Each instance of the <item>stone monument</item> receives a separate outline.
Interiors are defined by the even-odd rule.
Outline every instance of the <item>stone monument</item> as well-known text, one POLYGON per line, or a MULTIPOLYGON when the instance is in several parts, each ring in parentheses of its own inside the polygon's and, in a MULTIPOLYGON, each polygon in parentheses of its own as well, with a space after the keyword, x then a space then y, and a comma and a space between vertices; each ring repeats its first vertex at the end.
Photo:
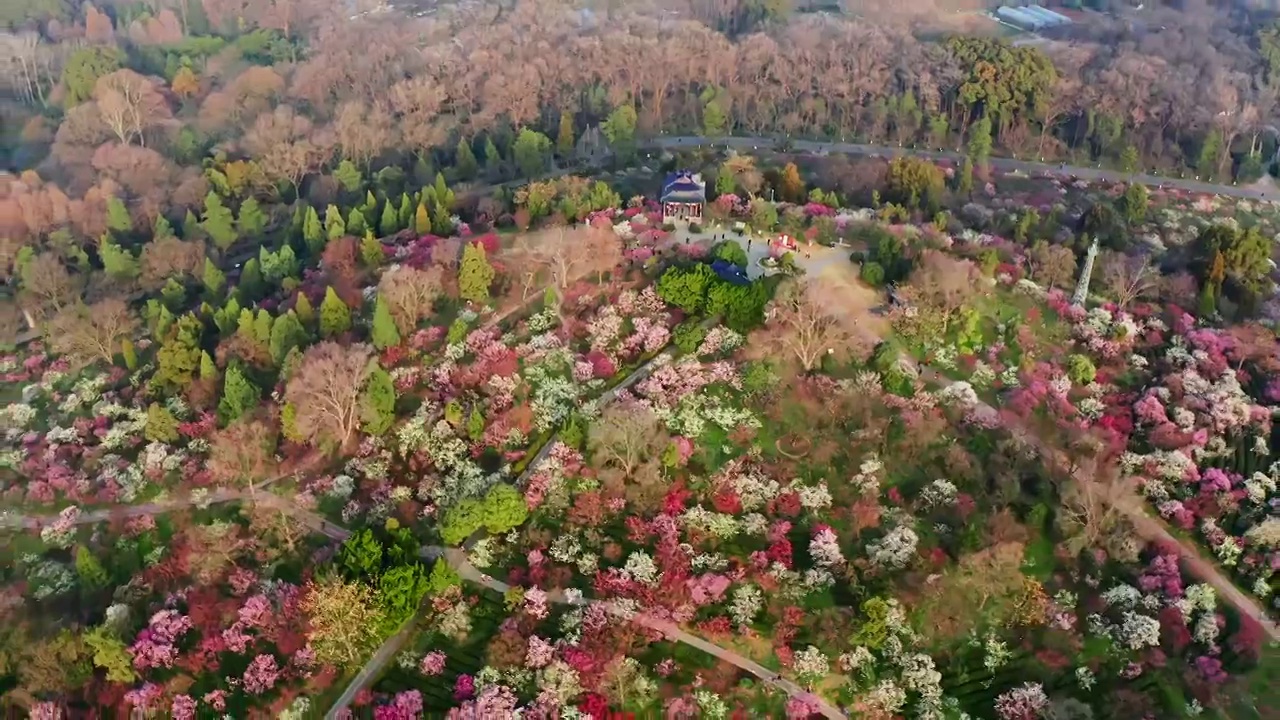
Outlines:
POLYGON ((1091 279, 1091 275, 1093 267, 1099 248, 1098 241, 1095 236, 1087 252, 1083 268, 1075 290, 1072 297, 1072 304, 1076 306, 1083 306, 1086 300, 1091 279))

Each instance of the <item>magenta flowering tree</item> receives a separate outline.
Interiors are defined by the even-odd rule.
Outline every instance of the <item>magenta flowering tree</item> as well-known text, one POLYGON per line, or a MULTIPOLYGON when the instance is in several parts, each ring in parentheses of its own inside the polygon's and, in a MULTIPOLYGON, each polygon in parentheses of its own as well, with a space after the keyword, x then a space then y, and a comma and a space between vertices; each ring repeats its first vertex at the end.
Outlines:
POLYGON ((460 674, 455 681, 454 694, 455 700, 463 701, 472 698, 475 694, 475 686, 474 679, 471 675, 465 674, 460 674))
POLYGON ((389 704, 379 706, 374 708, 374 720, 416 720, 422 716, 424 705, 421 693, 417 690, 410 690, 397 693, 389 704))
POLYGON ((195 699, 185 694, 181 694, 174 697, 171 704, 170 710, 173 720, 192 720, 196 719, 197 704, 195 699))
POLYGON ((258 655, 251 661, 242 678, 245 691, 251 695, 260 695, 275 687, 281 673, 277 660, 273 655, 263 653, 258 655))
POLYGON ((150 619, 147 627, 143 629, 129 649, 135 669, 140 670, 172 666, 179 653, 175 643, 185 635, 192 627, 190 618, 171 608, 155 613, 150 619))
POLYGON ((504 685, 487 685, 474 700, 469 700, 450 710, 446 716, 446 720, 491 720, 495 718, 515 717, 515 712, 519 704, 517 696, 511 689, 504 685))
POLYGON ((440 675, 444 670, 446 665, 447 657, 443 652, 437 651, 431 651, 426 654, 420 662, 419 669, 422 674, 428 676, 433 676, 440 675))

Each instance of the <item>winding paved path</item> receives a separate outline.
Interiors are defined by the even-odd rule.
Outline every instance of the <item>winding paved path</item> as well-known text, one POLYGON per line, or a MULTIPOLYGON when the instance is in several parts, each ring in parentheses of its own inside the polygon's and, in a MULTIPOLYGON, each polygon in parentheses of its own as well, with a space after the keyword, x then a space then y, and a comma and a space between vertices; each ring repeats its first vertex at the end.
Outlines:
MULTIPOLYGON (((295 474, 290 473, 272 478, 255 487, 254 494, 238 489, 218 489, 200 497, 189 495, 179 499, 156 501, 133 505, 115 505, 83 512, 74 520, 73 525, 93 524, 112 520, 162 514, 195 506, 204 507, 233 501, 250 499, 265 500, 270 497, 278 497, 268 491, 273 484, 295 474)), ((0 517, 0 530, 37 530, 59 520, 61 515, 6 515, 0 517)))
MULTIPOLYGON (((1242 591, 1192 544, 1173 535, 1163 524, 1149 513, 1142 498, 1128 490, 1114 506, 1132 523, 1137 534, 1149 542, 1157 542, 1177 547, 1181 560, 1191 574, 1212 586, 1220 596, 1242 613, 1257 621, 1272 642, 1280 642, 1280 628, 1251 597, 1242 591)), ((993 414, 1017 441, 1033 448, 1052 465, 1071 474, 1082 485, 1091 481, 1085 474, 1085 468, 1073 465, 1061 450, 1047 446, 1039 436, 1021 425, 1011 424, 1009 413, 1002 413, 979 397, 976 405, 985 412, 993 414)), ((921 376, 945 388, 955 383, 927 366, 920 369, 921 376)))
MULTIPOLYGON (((750 673, 772 687, 780 689, 790 697, 804 697, 818 707, 822 715, 831 720, 847 720, 847 716, 829 702, 792 681, 748 658, 687 632, 674 623, 644 614, 632 614, 607 601, 582 598, 575 603, 570 601, 560 589, 548 593, 548 600, 559 604, 598 605, 614 616, 652 630, 668 638, 697 648, 750 673)), ((411 619, 406 625, 385 641, 351 681, 325 715, 325 720, 336 720, 360 691, 375 680, 412 634, 414 623, 411 619)), ((425 545, 418 552, 423 558, 433 560, 442 557, 464 579, 505 595, 511 586, 481 571, 470 562, 464 549, 425 545)), ((269 501, 290 513, 304 525, 337 541, 344 541, 352 533, 311 511, 297 506, 287 499, 272 495, 279 501, 269 501)), ((597 399, 599 406, 607 405, 621 392, 643 379, 658 365, 661 359, 672 357, 668 349, 650 359, 597 399)), ((559 433, 552 435, 518 479, 517 483, 533 471, 549 452, 559 433)))
MULTIPOLYGON (((570 600, 561 589, 548 593, 548 601, 559 604, 601 607, 611 615, 654 631, 669 639, 689 645, 750 673, 768 685, 783 691, 790 697, 806 698, 816 705, 823 716, 832 720, 847 720, 847 716, 836 707, 821 697, 806 690, 795 682, 764 666, 729 649, 723 648, 685 630, 674 623, 642 613, 632 614, 610 602, 585 598, 570 600)), ((401 630, 386 640, 349 684, 325 716, 326 720, 335 720, 350 704, 358 692, 372 682, 397 653, 412 634, 413 624, 411 620, 401 630)), ((420 548, 419 553, 425 560, 443 558, 463 579, 504 594, 511 589, 510 585, 482 572, 471 563, 462 548, 428 545, 420 548)), ((306 526, 337 541, 345 540, 352 532, 326 520, 322 517, 280 498, 281 506, 306 526)))
MULTIPOLYGON (((1267 198, 1266 191, 1249 186, 1226 185, 1200 181, 1138 173, 1132 174, 1106 168, 1067 166, 997 157, 993 157, 988 161, 994 169, 1009 172, 1015 171, 1033 175, 1072 176, 1081 180, 1116 182, 1136 182, 1151 186, 1165 186, 1192 192, 1214 194, 1241 198, 1262 199, 1267 198)), ((817 154, 828 153, 886 157, 909 156, 938 160, 961 162, 964 156, 956 152, 839 142, 792 140, 786 151, 817 154)), ((670 136, 650 139, 643 146, 671 150, 713 146, 745 151, 762 149, 781 152, 777 138, 753 137, 729 137, 715 138, 692 136, 670 136)), ((1279 199, 1280 193, 1271 192, 1272 199, 1279 199)))
MULTIPOLYGON (((1178 548, 1181 560, 1190 574, 1211 585, 1223 599, 1242 613, 1257 621, 1272 642, 1280 642, 1280 626, 1268 617, 1264 609, 1250 596, 1244 592, 1212 562, 1206 558, 1196 545, 1172 534, 1163 523, 1151 515, 1143 499, 1130 492, 1116 506, 1133 525, 1138 535, 1148 541, 1168 544, 1178 548)), ((985 412, 992 413, 1017 441, 1032 447, 1044 458, 1058 468, 1066 470, 1080 482, 1089 482, 1082 468, 1072 466, 1068 458, 1060 451, 1048 447, 1039 436, 1022 426, 1010 424, 1008 413, 1002 413, 984 400, 978 397, 978 405, 985 412)), ((805 277, 814 278, 835 259, 846 259, 843 251, 814 246, 812 258, 797 255, 797 263, 807 271, 805 277)), ((946 388, 956 382, 927 367, 920 367, 921 376, 935 384, 946 388)))

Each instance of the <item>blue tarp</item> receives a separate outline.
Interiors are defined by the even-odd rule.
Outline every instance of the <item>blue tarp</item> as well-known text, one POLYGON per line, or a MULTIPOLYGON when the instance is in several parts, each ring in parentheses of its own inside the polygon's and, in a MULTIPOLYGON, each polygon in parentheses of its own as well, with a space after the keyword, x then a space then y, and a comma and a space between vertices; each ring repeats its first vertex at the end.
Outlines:
POLYGON ((722 259, 717 259, 711 263, 712 270, 724 281, 737 285, 750 285, 750 280, 745 273, 745 269, 722 259))

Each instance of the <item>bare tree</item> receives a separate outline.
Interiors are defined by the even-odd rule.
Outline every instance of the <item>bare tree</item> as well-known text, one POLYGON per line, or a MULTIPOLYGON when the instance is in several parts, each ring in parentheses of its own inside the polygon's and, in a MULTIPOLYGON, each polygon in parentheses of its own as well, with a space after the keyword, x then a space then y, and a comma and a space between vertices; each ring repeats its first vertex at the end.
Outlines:
POLYGON ((287 384, 285 391, 285 402, 293 408, 296 428, 299 435, 314 444, 340 447, 353 437, 360 424, 360 394, 370 370, 370 362, 373 355, 372 348, 366 344, 343 345, 333 342, 323 342, 308 349, 303 356, 301 365, 287 384))
POLYGON ((271 181, 285 179, 296 190, 305 176, 319 168, 329 155, 332 143, 328 135, 313 133, 312 123, 289 106, 281 105, 272 112, 259 115, 243 140, 243 146, 248 153, 257 159, 262 170, 271 181))
POLYGON ((945 333, 954 317, 976 296, 985 281, 977 267, 970 261, 955 258, 936 250, 926 250, 920 256, 917 267, 912 273, 907 284, 902 289, 902 293, 920 316, 937 325, 941 332, 945 333))
POLYGON ((29 309, 41 316, 47 313, 58 313, 75 301, 79 294, 79 285, 71 276, 58 258, 53 253, 41 253, 26 262, 21 268, 20 281, 23 292, 32 301, 25 304, 29 309))
POLYGON ((596 463, 602 466, 610 465, 618 469, 626 479, 632 477, 643 463, 661 451, 666 445, 667 435, 660 419, 648 408, 641 404, 632 402, 611 405, 590 425, 588 446, 596 463))
POLYGON ((123 299, 117 298, 108 298, 88 306, 81 305, 68 308, 56 315, 50 323, 48 339, 55 352, 65 355, 76 365, 86 365, 98 360, 111 364, 116 353, 120 351, 122 341, 129 338, 137 331, 138 323, 123 299))
POLYGON ((794 356, 804 371, 811 371, 820 364, 823 355, 839 353, 842 357, 852 351, 861 356, 870 350, 858 335, 848 332, 834 313, 839 310, 831 305, 830 298, 837 296, 835 292, 828 290, 826 281, 820 279, 810 283, 793 281, 779 288, 778 296, 768 314, 768 329, 774 330, 778 342, 794 356))
POLYGON ((0 344, 9 344, 14 342, 26 323, 23 313, 18 304, 11 299, 0 300, 0 344))
POLYGON ((157 239, 143 246, 140 258, 141 264, 141 279, 144 286, 151 289, 156 289, 165 285, 169 278, 181 279, 186 276, 194 276, 202 271, 205 254, 204 242, 198 240, 190 241, 183 241, 171 236, 157 239))
POLYGON ((1137 256, 1111 251, 1104 251, 1099 259, 1101 276, 1104 291, 1114 298, 1119 308, 1123 309, 1133 302, 1154 295, 1160 286, 1160 274, 1158 269, 1151 265, 1149 258, 1145 255, 1137 256))
POLYGON ((753 197, 759 192, 763 184, 763 176, 756 167, 754 158, 744 155, 732 154, 724 160, 720 171, 729 173, 734 179, 735 183, 753 197))
POLYGON ((1241 369, 1247 361, 1254 363, 1261 372, 1271 375, 1280 375, 1280 344, 1274 331, 1256 322, 1249 322, 1239 325, 1235 325, 1227 330, 1235 345, 1228 350, 1228 357, 1237 362, 1237 369, 1241 369))
POLYGON ((427 77, 418 77, 398 82, 390 88, 389 97, 392 109, 398 118, 401 137, 408 147, 421 154, 443 143, 448 133, 447 117, 440 112, 449 96, 445 85, 427 77))
POLYGON ((521 304, 526 303, 535 290, 541 286, 543 273, 547 270, 547 262, 536 245, 537 241, 528 233, 521 233, 516 238, 513 244, 504 257, 512 275, 518 280, 521 304))
POLYGON ((255 494, 257 484, 270 477, 276 471, 275 451, 278 435, 276 425, 252 416, 240 419, 228 426, 215 432, 210 439, 210 449, 207 467, 215 481, 235 485, 242 485, 248 488, 251 499, 255 494))
POLYGON ((1071 249, 1062 245, 1055 245, 1041 241, 1036 243, 1027 253, 1028 271, 1032 279, 1048 288, 1069 286, 1075 276, 1077 261, 1071 249))
MULTIPOLYGON (((618 265, 622 258, 620 241, 610 229, 590 226, 567 228, 562 226, 549 229, 538 236, 519 241, 518 253, 522 259, 548 271, 552 283, 562 294, 575 283, 594 273, 601 275, 618 265)), ((529 272, 532 268, 525 265, 524 272, 529 272)))
POLYGON ((131 70, 121 69, 99 78, 95 86, 93 95, 103 121, 123 144, 129 144, 135 139, 145 147, 145 131, 171 118, 171 112, 158 87, 158 83, 131 70))
POLYGON ((406 266, 396 266, 385 272, 379 282, 378 291, 379 297, 387 302, 389 311, 400 333, 406 335, 414 330, 420 320, 430 315, 433 309, 436 298, 440 295, 443 282, 443 273, 440 267, 433 267, 423 270, 419 270, 406 266))
POLYGON ((1157 295, 1160 301, 1172 303, 1181 307, 1193 307, 1199 294, 1199 283, 1191 273, 1184 271, 1180 271, 1169 274, 1161 274, 1158 282, 1157 295))
POLYGON ((1073 555, 1091 548, 1109 549, 1114 542, 1123 538, 1128 529, 1125 518, 1125 507, 1135 499, 1133 493, 1119 476, 1114 463, 1104 463, 1088 460, 1061 489, 1061 505, 1058 521, 1067 536, 1066 546, 1073 555))
POLYGON ((392 119, 384 106, 380 103, 369 106, 359 101, 350 101, 340 106, 334 124, 335 134, 342 156, 364 167, 394 143, 392 119))

